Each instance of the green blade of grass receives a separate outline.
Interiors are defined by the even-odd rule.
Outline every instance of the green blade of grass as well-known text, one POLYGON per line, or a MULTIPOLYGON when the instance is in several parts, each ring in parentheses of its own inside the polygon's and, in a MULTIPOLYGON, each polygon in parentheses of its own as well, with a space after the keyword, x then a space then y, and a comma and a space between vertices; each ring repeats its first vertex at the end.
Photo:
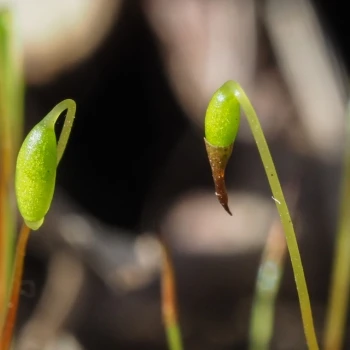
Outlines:
MULTIPOLYGON (((10 223, 13 219, 11 216, 11 210, 9 206, 10 200, 13 169, 13 142, 11 130, 10 109, 10 105, 8 85, 8 70, 9 40, 11 28, 11 15, 9 11, 5 10, 0 10, 0 156, 1 162, 0 185, 0 320, 3 321, 5 316, 6 311, 9 276, 10 276, 11 256, 10 252, 11 248, 11 240, 13 232, 9 231, 11 227, 10 223)), ((1 328, 2 322, 0 323, 1 328)))
POLYGON ((12 207, 14 170, 15 158, 22 137, 23 127, 24 85, 22 66, 22 56, 19 49, 19 42, 15 32, 14 17, 12 11, 6 8, 1 8, 0 11, 0 158, 1 162, 0 183, 0 293, 0 330, 5 317, 11 282, 13 262, 16 222, 12 207))

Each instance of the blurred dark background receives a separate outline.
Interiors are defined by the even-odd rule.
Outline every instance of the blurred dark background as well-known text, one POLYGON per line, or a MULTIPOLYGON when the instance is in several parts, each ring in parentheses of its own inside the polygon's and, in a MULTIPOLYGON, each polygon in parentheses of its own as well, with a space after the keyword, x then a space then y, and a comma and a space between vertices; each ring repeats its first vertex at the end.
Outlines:
MULTIPOLYGON (((159 249, 156 238, 160 231, 167 238, 173 253, 177 273, 180 314, 186 349, 247 349, 247 335, 254 282, 267 233, 277 216, 262 166, 247 125, 243 122, 227 174, 233 218, 227 217, 216 200, 203 142, 203 123, 206 106, 212 93, 228 79, 238 80, 249 95, 261 118, 288 201, 294 203, 293 210, 318 333, 322 332, 337 218, 339 182, 341 171, 347 76, 350 62, 346 2, 322 1, 217 1, 183 0, 174 2, 157 0, 133 1, 116 1, 100 0, 93 3, 86 1, 17 2, 20 27, 23 31, 25 73, 27 86, 25 102, 26 132, 62 99, 71 98, 77 102, 77 115, 69 145, 58 170, 58 184, 52 209, 42 229, 32 235, 28 250, 18 331, 18 349, 97 349, 166 349, 160 311, 159 272, 159 249)), ((278 300, 273 349, 305 349, 305 344, 293 277, 288 259, 278 300)))

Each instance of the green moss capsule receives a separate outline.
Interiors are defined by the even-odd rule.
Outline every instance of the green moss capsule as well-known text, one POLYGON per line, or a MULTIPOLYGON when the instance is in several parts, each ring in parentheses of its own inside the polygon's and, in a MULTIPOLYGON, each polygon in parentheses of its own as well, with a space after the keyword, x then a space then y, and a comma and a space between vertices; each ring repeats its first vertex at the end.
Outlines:
POLYGON ((240 107, 239 103, 234 95, 230 86, 230 82, 227 82, 218 89, 214 94, 207 108, 205 119, 205 136, 207 141, 212 145, 218 147, 227 147, 231 145, 236 138, 240 123, 240 107))
POLYGON ((236 138, 240 123, 240 105, 232 91, 231 83, 227 82, 215 92, 207 108, 205 120, 205 143, 215 185, 215 192, 218 199, 221 204, 228 213, 232 215, 228 205, 228 198, 225 183, 225 169, 232 152, 234 142, 236 138))
POLYGON ((17 201, 20 212, 27 226, 36 231, 42 224, 51 204, 55 187, 57 165, 61 159, 67 144, 75 117, 76 105, 74 101, 70 99, 66 99, 55 106, 45 118, 33 128, 24 141, 22 145, 17 159, 15 184, 17 201), (65 121, 57 145, 54 127, 57 120, 60 115, 65 110, 67 110, 65 121))
POLYGON ((20 212, 26 223, 29 228, 36 230, 42 225, 44 218, 50 207, 54 192, 55 187, 57 160, 57 149, 56 138, 53 124, 49 123, 44 119, 32 129, 24 141, 17 158, 15 183, 17 200, 20 212))

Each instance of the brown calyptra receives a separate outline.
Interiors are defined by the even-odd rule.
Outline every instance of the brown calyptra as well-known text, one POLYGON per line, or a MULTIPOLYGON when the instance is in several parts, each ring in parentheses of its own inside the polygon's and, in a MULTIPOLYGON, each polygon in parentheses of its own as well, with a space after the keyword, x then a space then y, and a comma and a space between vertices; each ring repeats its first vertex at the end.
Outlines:
POLYGON ((206 148, 214 182, 215 188, 215 193, 220 203, 228 214, 232 215, 228 205, 228 197, 225 182, 225 171, 227 164, 232 152, 233 144, 227 147, 214 146, 211 144, 204 138, 206 148))

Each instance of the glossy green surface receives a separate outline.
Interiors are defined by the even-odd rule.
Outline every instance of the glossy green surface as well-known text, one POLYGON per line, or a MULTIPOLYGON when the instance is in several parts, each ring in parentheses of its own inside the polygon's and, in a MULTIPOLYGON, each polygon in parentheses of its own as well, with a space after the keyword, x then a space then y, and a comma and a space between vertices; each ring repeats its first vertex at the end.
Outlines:
POLYGON ((214 146, 222 147, 226 147, 232 144, 236 138, 240 123, 240 105, 233 93, 228 83, 226 83, 218 89, 214 94, 207 108, 205 119, 205 136, 207 141, 214 146))
POLYGON ((15 183, 17 200, 20 212, 24 219, 28 227, 34 230, 38 229, 42 224, 45 216, 49 209, 54 194, 57 162, 57 149, 55 132, 52 125, 47 125, 44 120, 35 126, 24 140, 17 159, 16 170, 16 178, 15 183))

